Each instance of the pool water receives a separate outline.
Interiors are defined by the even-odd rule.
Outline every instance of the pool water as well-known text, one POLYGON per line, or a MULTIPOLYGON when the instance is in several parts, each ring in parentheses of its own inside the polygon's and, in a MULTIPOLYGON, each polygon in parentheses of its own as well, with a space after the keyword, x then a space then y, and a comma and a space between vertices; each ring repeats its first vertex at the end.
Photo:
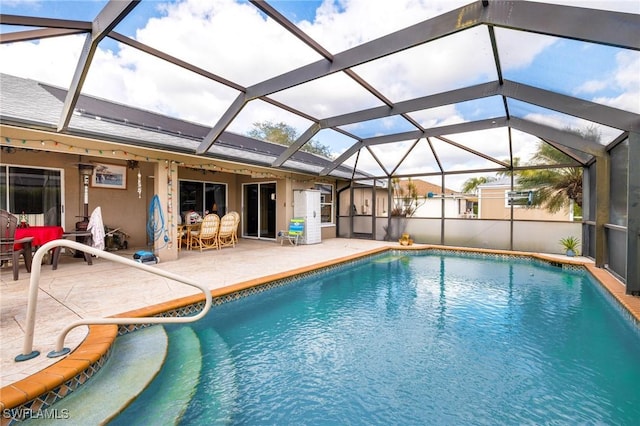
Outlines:
POLYGON ((585 272, 573 272, 527 260, 491 260, 479 257, 392 253, 310 276, 290 284, 214 308, 206 319, 192 325, 167 327, 170 339, 190 328, 199 337, 201 356, 195 361, 174 359, 178 366, 158 374, 157 383, 139 397, 112 424, 143 424, 149 413, 162 411, 157 403, 170 387, 192 383, 193 391, 180 398, 179 425, 228 424, 258 425, 269 424, 404 424, 636 424, 640 416, 640 333, 585 272), (189 363, 197 363, 198 376, 189 373, 189 363))

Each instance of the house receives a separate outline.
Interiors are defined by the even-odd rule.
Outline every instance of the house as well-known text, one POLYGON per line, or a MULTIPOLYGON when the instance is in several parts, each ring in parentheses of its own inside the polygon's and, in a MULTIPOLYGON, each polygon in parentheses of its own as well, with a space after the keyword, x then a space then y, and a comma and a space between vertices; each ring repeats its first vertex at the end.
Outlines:
POLYGON ((336 236, 336 188, 350 177, 353 171, 340 167, 330 175, 319 177, 317 173, 329 164, 331 160, 303 151, 297 152, 287 163, 285 168, 274 169, 270 165, 287 147, 228 132, 223 133, 206 155, 194 155, 195 149, 210 129, 204 126, 81 94, 76 104, 67 132, 59 133, 56 128, 66 97, 66 90, 32 80, 0 73, 0 128, 1 142, 0 176, 5 184, 0 189, 0 205, 13 213, 25 212, 32 225, 57 225, 72 231, 95 207, 100 206, 105 225, 126 231, 131 247, 144 247, 150 244, 163 251, 162 257, 168 260, 177 258, 177 225, 184 220, 184 214, 194 211, 201 215, 214 211, 220 215, 233 210, 240 212, 242 218, 239 232, 242 237, 275 240, 279 229, 285 229, 293 213, 293 191, 297 189, 319 189, 322 195, 322 239, 336 236), (163 214, 156 222, 158 235, 148 235, 147 226, 151 202, 156 194, 161 201, 163 214))
POLYGON ((511 187, 511 183, 509 178, 504 178, 499 180, 483 184, 478 186, 478 218, 483 219, 510 219, 511 215, 511 207, 513 204, 513 220, 561 221, 573 221, 573 209, 569 208, 555 213, 552 213, 541 207, 535 206, 531 206, 531 201, 535 191, 525 190, 519 190, 516 185, 512 191, 511 187))
MULTIPOLYGON (((409 188, 411 184, 418 195, 417 206, 412 217, 441 217, 443 207, 444 209, 444 218, 473 218, 473 198, 465 194, 446 188, 443 190, 441 186, 425 181, 418 179, 407 179, 399 181, 399 185, 402 194, 409 194, 409 188)), ((402 200, 396 193, 395 202, 401 204, 402 200)))

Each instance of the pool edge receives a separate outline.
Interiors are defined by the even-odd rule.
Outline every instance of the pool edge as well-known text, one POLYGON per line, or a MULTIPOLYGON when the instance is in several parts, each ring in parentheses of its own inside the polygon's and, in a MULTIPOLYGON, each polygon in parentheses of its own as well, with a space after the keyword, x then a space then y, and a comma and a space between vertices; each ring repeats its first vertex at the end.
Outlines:
MULTIPOLYGON (((47 408, 76 389, 98 371, 109 357, 112 346, 117 336, 147 326, 143 324, 134 326, 96 325, 89 326, 89 331, 85 339, 68 356, 36 373, 0 389, 0 408, 3 412, 1 426, 13 424, 26 414, 47 408)), ((213 298, 218 299, 265 287, 269 284, 281 281, 310 272, 364 258, 387 251, 405 250, 410 251, 438 250, 443 251, 532 258, 548 263, 584 267, 597 282, 605 288, 630 315, 640 322, 640 299, 626 294, 624 285, 606 270, 597 267, 590 261, 558 257, 539 253, 431 245, 418 245, 414 246, 391 246, 381 247, 339 258, 297 268, 283 272, 245 281, 210 291, 213 298)), ((186 310, 183 314, 191 314, 204 301, 204 295, 192 295, 118 314, 111 317, 132 317, 155 316, 177 311, 186 310)))

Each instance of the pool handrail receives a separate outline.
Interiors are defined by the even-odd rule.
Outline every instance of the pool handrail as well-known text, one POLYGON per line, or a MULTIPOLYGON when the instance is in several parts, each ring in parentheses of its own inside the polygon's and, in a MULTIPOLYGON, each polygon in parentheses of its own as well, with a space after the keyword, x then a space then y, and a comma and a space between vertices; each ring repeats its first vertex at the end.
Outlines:
POLYGON ((41 352, 33 350, 33 344, 40 275, 43 257, 48 251, 58 247, 65 247, 80 251, 86 252, 92 255, 126 265, 197 288, 203 292, 205 297, 205 303, 202 310, 197 315, 181 317, 150 317, 88 318, 79 320, 67 325, 58 337, 55 350, 49 353, 48 357, 58 357, 69 353, 70 349, 63 347, 66 335, 73 329, 82 325, 114 325, 187 323, 197 321, 207 314, 212 304, 212 298, 211 293, 207 287, 192 280, 121 256, 80 243, 65 239, 58 239, 46 243, 39 247, 33 257, 29 289, 23 354, 16 356, 15 361, 24 361, 37 357, 41 352))

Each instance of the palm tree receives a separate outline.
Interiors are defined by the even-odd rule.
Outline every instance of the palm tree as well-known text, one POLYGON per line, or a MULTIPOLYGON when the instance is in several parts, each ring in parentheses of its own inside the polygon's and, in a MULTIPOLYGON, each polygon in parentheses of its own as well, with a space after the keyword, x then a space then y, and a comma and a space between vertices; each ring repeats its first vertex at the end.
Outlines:
POLYGON ((481 176, 479 177, 475 177, 467 179, 463 184, 461 189, 463 193, 468 194, 472 193, 476 195, 478 186, 487 183, 497 180, 493 177, 489 176, 481 176))
MULTIPOLYGON (((509 170, 504 170, 506 171, 501 171, 496 173, 497 178, 502 178, 510 176, 511 171, 509 170)), ((512 167, 516 167, 520 166, 520 158, 518 157, 513 157, 512 166, 512 167)), ((509 161, 510 160, 504 160, 505 163, 509 161)))
MULTIPOLYGON (((518 186, 524 189, 536 189, 532 204, 536 206, 542 206, 550 212, 554 213, 569 205, 572 199, 578 207, 582 207, 582 167, 567 167, 566 168, 525 170, 517 172, 517 178, 518 186)), ((564 164, 574 162, 571 158, 547 143, 540 141, 537 151, 532 158, 530 164, 538 165, 564 164)))

